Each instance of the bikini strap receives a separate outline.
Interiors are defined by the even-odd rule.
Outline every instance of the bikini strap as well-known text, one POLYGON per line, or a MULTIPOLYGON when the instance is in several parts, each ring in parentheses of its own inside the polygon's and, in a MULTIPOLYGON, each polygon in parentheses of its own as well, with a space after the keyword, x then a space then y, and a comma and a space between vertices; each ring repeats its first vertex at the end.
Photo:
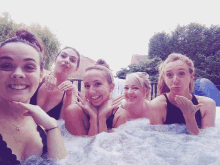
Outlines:
POLYGON ((115 112, 114 111, 113 113, 114 109, 112 111, 113 116, 117 111, 119 108, 118 106, 115 112))

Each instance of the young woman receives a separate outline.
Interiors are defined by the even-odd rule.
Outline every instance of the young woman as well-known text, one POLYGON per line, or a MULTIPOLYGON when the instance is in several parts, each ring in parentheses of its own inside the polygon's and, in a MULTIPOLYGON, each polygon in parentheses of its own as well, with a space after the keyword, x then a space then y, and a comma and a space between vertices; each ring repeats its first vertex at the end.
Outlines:
POLYGON ((149 76, 147 73, 143 72, 137 72, 135 73, 131 73, 126 76, 126 79, 124 89, 124 94, 125 100, 122 105, 123 107, 126 111, 128 120, 130 119, 145 118, 149 118, 149 112, 148 101, 150 93, 150 89, 151 89, 149 80, 149 76))
POLYGON ((200 130, 207 127, 213 127, 215 124, 215 119, 216 107, 215 102, 211 99, 206 97, 193 95, 192 93, 194 89, 194 65, 192 61, 187 57, 183 55, 174 53, 169 55, 167 59, 160 65, 159 70, 158 90, 160 95, 154 99, 151 103, 152 107, 150 111, 150 120, 151 124, 171 124, 175 123, 182 124, 186 124, 188 131, 194 134, 199 134, 200 130))
POLYGON ((41 155, 47 152, 50 158, 63 158, 68 154, 64 146, 59 128, 56 120, 47 115, 40 107, 29 104, 30 99, 36 90, 42 78, 43 72, 43 48, 38 38, 33 34, 25 30, 20 30, 16 32, 16 36, 4 41, 0 46, 0 75, 1 79, 0 84, 0 123, 1 121, 0 130, 0 164, 18 164, 33 155, 41 155), (41 127, 41 126, 46 129, 47 135, 45 132, 41 127))
POLYGON ((96 65, 91 66, 87 68, 83 79, 85 94, 85 98, 81 93, 78 97, 80 102, 76 102, 76 104, 73 104, 68 107, 65 113, 65 124, 66 128, 71 134, 76 135, 87 135, 91 136, 103 132, 107 132, 108 129, 115 128, 126 122, 126 115, 124 109, 118 107, 121 103, 123 96, 118 96, 120 97, 111 100, 110 95, 114 88, 113 76, 107 64, 102 60, 98 60, 96 65))
POLYGON ((65 47, 65 48, 61 50, 58 54, 56 58, 55 68, 53 72, 49 75, 45 76, 43 79, 43 83, 41 83, 39 87, 31 99, 30 104, 37 105, 41 107, 48 115, 58 120, 59 118, 63 118, 63 112, 65 108, 76 100, 76 96, 78 92, 77 87, 74 85, 68 80, 67 79, 71 77, 78 68, 79 67, 80 59, 80 55, 76 49, 69 47, 65 47))

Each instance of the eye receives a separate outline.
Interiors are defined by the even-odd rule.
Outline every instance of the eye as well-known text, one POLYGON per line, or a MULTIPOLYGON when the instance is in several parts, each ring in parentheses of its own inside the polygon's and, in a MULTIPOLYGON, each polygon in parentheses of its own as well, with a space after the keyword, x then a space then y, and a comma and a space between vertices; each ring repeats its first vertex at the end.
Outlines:
POLYGON ((128 90, 128 87, 124 87, 125 90, 128 90))
POLYGON ((84 87, 88 89, 90 86, 91 85, 85 84, 84 87))
POLYGON ((173 74, 172 73, 168 73, 165 75, 169 78, 172 78, 173 76, 173 74))
POLYGON ((138 90, 140 88, 137 87, 133 87, 133 89, 138 90))
POLYGON ((76 58, 70 58, 70 60, 73 64, 74 63, 76 62, 76 58))
POLYGON ((24 68, 26 69, 24 70, 31 71, 35 70, 36 67, 32 65, 26 65, 24 68))
POLYGON ((95 86, 100 86, 101 84, 102 83, 99 82, 95 83, 95 86))
POLYGON ((182 77, 186 76, 185 75, 185 72, 179 72, 179 76, 182 77))
POLYGON ((64 54, 61 54, 62 59, 63 58, 66 58, 68 56, 64 54))
POLYGON ((9 63, 5 63, 0 65, 0 69, 4 71, 9 71, 13 69, 13 65, 9 63))

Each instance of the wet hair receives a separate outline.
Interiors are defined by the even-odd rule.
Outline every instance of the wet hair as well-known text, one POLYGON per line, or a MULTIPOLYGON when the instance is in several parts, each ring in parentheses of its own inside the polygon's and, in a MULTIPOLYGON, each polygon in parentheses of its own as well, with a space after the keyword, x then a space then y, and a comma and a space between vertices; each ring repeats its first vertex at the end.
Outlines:
POLYGON ((146 94, 146 98, 149 99, 150 95, 151 87, 150 83, 149 76, 146 72, 133 72, 135 73, 130 73, 126 75, 126 80, 130 78, 134 79, 137 83, 139 88, 143 90, 144 92, 145 90, 143 89, 149 89, 148 93, 146 94))
POLYGON ((44 65, 43 53, 44 55, 44 48, 40 39, 32 33, 30 31, 22 29, 23 30, 17 30, 14 36, 15 37, 12 37, 4 41, 0 44, 0 48, 7 44, 8 43, 17 42, 21 42, 29 45, 34 48, 38 53, 39 51, 40 61, 40 68, 42 72, 44 65))
POLYGON ((95 63, 97 64, 87 67, 85 71, 94 70, 92 69, 103 71, 104 74, 106 78, 108 83, 111 84, 114 82, 113 74, 112 73, 110 69, 108 64, 102 59, 100 59, 95 63))
POLYGON ((76 53, 78 57, 77 64, 77 69, 79 67, 80 63, 80 55, 78 51, 74 48, 67 46, 65 47, 59 51, 56 57, 57 58, 63 50, 67 49, 71 49, 76 53))
MULTIPOLYGON (((167 63, 168 64, 169 62, 173 62, 179 60, 183 61, 186 65, 187 63, 188 69, 189 67, 189 72, 190 74, 194 73, 195 67, 194 69, 194 65, 191 59, 190 59, 186 56, 181 54, 175 53, 173 53, 169 55, 166 60, 159 65, 159 71, 158 88, 158 93, 159 95, 162 94, 170 92, 170 90, 165 83, 164 78, 165 76, 164 69, 167 63)), ((194 89, 194 81, 191 81, 189 85, 189 92, 192 93, 194 89)))

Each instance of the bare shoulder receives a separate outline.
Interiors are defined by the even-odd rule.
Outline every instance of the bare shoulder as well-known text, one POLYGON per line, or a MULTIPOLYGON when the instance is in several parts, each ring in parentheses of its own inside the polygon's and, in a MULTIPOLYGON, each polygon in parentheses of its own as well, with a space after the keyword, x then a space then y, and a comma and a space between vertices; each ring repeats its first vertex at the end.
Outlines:
POLYGON ((152 100, 148 102, 149 108, 152 110, 159 110, 166 109, 167 104, 166 99, 163 95, 160 95, 158 96, 152 100))
POLYGON ((74 118, 81 117, 79 116, 84 117, 85 115, 85 114, 81 107, 80 107, 76 104, 72 104, 68 106, 65 111, 65 119, 68 120, 68 119, 72 120, 74 118))
POLYGON ((127 119, 126 110, 120 107, 119 107, 115 114, 115 116, 113 120, 113 127, 116 128, 121 125, 125 123, 126 123, 127 119))
POLYGON ((206 113, 208 111, 215 111, 216 107, 216 104, 214 100, 208 97, 203 96, 199 96, 195 95, 195 96, 197 99, 199 104, 203 104, 202 105, 200 109, 202 113, 206 113))

